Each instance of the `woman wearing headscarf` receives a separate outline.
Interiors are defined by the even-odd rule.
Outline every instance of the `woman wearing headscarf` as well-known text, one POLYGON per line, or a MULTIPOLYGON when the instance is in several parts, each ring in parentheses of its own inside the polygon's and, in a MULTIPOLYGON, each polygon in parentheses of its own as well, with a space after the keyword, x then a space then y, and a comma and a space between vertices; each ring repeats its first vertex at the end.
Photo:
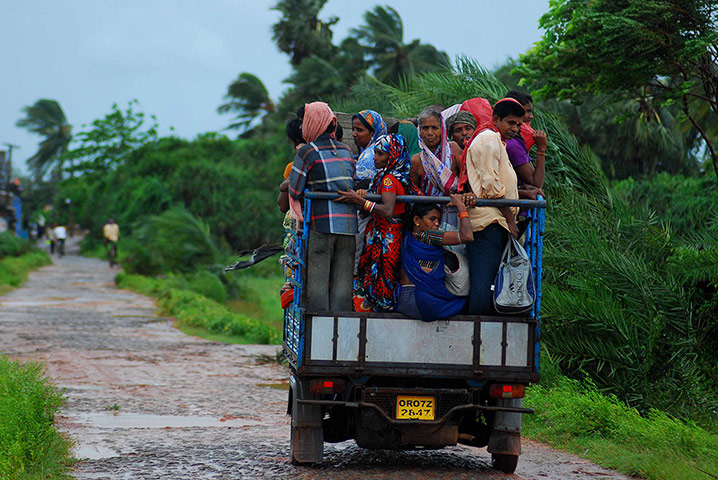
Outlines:
POLYGON ((339 192, 342 196, 338 201, 357 204, 370 219, 365 232, 365 246, 359 262, 354 294, 355 311, 392 312, 395 305, 394 290, 398 282, 400 253, 403 227, 402 222, 406 204, 396 202, 396 195, 416 194, 409 177, 411 164, 402 135, 393 134, 380 137, 375 144, 374 162, 377 171, 369 186, 368 193, 381 194, 382 202, 372 202, 365 199, 362 192, 356 192, 352 190, 339 192))
POLYGON ((355 179, 357 188, 366 188, 376 173, 376 169, 373 162, 375 145, 379 137, 387 134, 387 127, 381 115, 375 111, 366 109, 352 116, 352 136, 356 145, 360 152, 356 164, 356 177, 355 179))
MULTIPOLYGON (((412 158, 411 179, 419 188, 424 195, 435 196, 444 196, 456 192, 458 185, 458 180, 460 151, 457 145, 452 145, 449 141, 446 130, 446 126, 439 111, 430 108, 425 110, 420 114, 418 127, 420 152, 412 158)), ((455 228, 458 227, 458 219, 455 214, 449 214, 445 207, 442 211, 442 225, 447 223, 455 228)))
POLYGON ((409 156, 412 157, 420 152, 418 133, 416 125, 411 120, 402 120, 397 127, 397 133, 403 136, 406 143, 409 156))

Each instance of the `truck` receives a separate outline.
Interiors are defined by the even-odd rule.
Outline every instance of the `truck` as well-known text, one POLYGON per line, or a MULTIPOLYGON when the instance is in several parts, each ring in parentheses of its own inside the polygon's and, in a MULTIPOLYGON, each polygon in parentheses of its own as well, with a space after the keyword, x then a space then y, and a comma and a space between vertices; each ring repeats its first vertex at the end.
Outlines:
MULTIPOLYGON (((290 455, 293 464, 314 464, 322 461, 324 442, 340 442, 353 439, 358 446, 369 449, 437 449, 459 443, 476 447, 487 447, 494 468, 507 473, 514 473, 521 450, 521 415, 534 413, 522 405, 526 386, 540 380, 540 320, 542 256, 546 201, 477 199, 477 207, 516 206, 528 211, 530 223, 526 231, 525 246, 531 262, 537 297, 529 314, 518 316, 486 316, 462 315, 435 322, 425 322, 391 313, 368 313, 306 310, 303 295, 307 259, 308 219, 296 234, 296 252, 290 255, 295 265, 293 302, 284 310, 283 351, 290 364, 288 412, 291 416, 290 455)), ((449 197, 398 196, 396 201, 448 203, 449 197)), ((334 193, 306 192, 303 211, 311 211, 311 200, 336 198, 334 193)))

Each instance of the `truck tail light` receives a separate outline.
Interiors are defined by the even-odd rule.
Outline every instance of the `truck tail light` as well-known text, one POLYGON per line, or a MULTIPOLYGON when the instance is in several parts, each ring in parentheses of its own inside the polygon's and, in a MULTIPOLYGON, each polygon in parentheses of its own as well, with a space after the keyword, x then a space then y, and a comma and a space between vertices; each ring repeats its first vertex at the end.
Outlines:
POLYGON ((525 385, 519 384, 495 384, 490 386, 489 393, 491 398, 523 398, 525 394, 525 385))
POLYGON ((310 392, 314 394, 322 394, 345 393, 345 383, 343 380, 329 379, 317 379, 310 381, 310 392))

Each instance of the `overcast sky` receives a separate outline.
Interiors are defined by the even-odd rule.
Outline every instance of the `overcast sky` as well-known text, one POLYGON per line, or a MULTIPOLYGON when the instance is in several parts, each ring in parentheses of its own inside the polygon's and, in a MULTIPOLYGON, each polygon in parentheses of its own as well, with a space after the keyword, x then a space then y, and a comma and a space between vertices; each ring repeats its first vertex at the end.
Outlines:
MULTIPOLYGON (((21 146, 13 155, 14 164, 24 170, 24 160, 34 154, 41 139, 14 125, 23 116, 21 109, 41 98, 58 100, 75 131, 109 112, 113 103, 123 106, 132 99, 139 100, 143 112, 157 116, 161 135, 169 134, 172 126, 176 135, 190 139, 203 132, 220 131, 229 123, 230 115, 219 115, 216 111, 229 84, 240 72, 247 71, 261 78, 275 100, 288 86, 281 81, 291 73, 288 57, 277 49, 271 38, 271 26, 280 15, 271 9, 276 0, 0 0, 0 150, 8 142, 21 146)), ((336 45, 348 35, 350 29, 362 23, 362 13, 379 4, 393 6, 403 18, 405 43, 417 38, 447 52, 452 59, 462 54, 476 59, 487 67, 493 67, 529 49, 541 36, 537 19, 548 10, 548 0, 515 0, 508 2, 481 0, 430 1, 424 0, 393 0, 362 2, 343 0, 329 0, 319 17, 340 16, 340 21, 334 28, 336 45)))

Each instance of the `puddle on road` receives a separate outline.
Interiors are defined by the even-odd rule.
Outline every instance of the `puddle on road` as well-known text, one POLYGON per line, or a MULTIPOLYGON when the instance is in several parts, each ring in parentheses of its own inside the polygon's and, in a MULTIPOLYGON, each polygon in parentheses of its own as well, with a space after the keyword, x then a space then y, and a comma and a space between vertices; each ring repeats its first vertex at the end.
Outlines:
POLYGON ((72 450, 76 459, 88 459, 92 460, 108 458, 119 456, 119 453, 109 448, 95 445, 83 444, 77 446, 72 450))
POLYGON ((258 383, 257 386, 262 387, 280 390, 289 390, 289 384, 287 383, 258 383))
POLYGON ((77 422, 91 425, 98 428, 118 428, 122 429, 141 428, 145 429, 156 428, 217 427, 233 427, 255 425, 259 426, 260 422, 232 416, 226 416, 221 418, 204 416, 182 416, 141 414, 117 412, 104 412, 102 413, 66 413, 64 416, 77 422))

